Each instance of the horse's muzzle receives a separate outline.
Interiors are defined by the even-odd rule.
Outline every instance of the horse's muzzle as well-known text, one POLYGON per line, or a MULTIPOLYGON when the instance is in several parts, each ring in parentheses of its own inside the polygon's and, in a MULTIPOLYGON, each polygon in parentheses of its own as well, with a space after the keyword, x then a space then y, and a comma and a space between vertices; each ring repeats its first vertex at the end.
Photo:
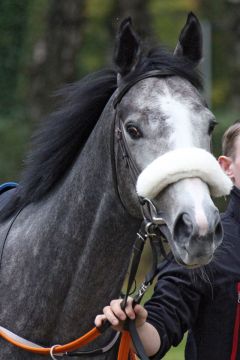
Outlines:
POLYGON ((208 264, 212 260, 213 254, 217 247, 221 244, 223 237, 223 231, 218 211, 216 211, 213 216, 209 217, 207 227, 204 234, 202 230, 193 217, 188 213, 183 213, 179 215, 174 225, 173 232, 173 237, 174 247, 173 251, 177 261, 183 265, 190 266, 199 266, 208 264))

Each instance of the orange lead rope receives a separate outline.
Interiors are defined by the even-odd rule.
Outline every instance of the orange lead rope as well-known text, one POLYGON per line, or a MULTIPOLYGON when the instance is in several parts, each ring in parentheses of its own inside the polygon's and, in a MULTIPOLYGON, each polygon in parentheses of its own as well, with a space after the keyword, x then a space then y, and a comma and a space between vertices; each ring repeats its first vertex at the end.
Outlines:
POLYGON ((121 340, 118 353, 118 359, 116 360, 127 360, 131 359, 132 360, 136 360, 135 354, 133 352, 130 348, 131 340, 131 336, 129 332, 129 331, 124 330, 121 337, 121 340))
MULTIPOLYGON (((17 346, 23 350, 37 354, 46 355, 56 354, 64 354, 64 353, 76 350, 85 345, 86 345, 98 337, 102 333, 96 327, 91 330, 87 333, 81 337, 71 342, 64 345, 56 345, 50 348, 46 348, 39 345, 33 343, 20 337, 6 329, 0 326, 0 337, 1 337, 13 345, 17 346)), ((131 340, 131 336, 129 332, 125 330, 122 334, 121 339, 120 345, 118 353, 118 360, 136 360, 135 354, 130 348, 131 340)))
POLYGON ((51 348, 46 348, 30 342, 18 336, 6 329, 0 326, 0 337, 1 337, 12 344, 24 350, 34 353, 44 355, 49 355, 54 347, 54 354, 60 354, 76 350, 81 347, 89 343, 98 337, 102 333, 96 327, 91 330, 87 333, 81 337, 71 342, 64 345, 56 345, 51 348))

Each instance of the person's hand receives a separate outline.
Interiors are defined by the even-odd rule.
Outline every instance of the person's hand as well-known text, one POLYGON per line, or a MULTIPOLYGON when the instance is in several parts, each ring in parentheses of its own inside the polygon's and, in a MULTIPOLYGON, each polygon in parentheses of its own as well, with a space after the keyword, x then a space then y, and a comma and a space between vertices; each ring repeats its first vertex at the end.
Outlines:
POLYGON ((142 306, 138 304, 132 307, 133 299, 129 297, 127 303, 126 307, 124 311, 122 310, 121 305, 122 299, 112 300, 109 306, 103 307, 103 314, 97 315, 95 319, 95 323, 96 327, 100 327, 107 319, 111 323, 114 330, 119 331, 123 330, 124 321, 128 318, 127 317, 134 321, 135 318, 136 326, 137 328, 141 327, 146 321, 147 316, 147 312, 142 306))

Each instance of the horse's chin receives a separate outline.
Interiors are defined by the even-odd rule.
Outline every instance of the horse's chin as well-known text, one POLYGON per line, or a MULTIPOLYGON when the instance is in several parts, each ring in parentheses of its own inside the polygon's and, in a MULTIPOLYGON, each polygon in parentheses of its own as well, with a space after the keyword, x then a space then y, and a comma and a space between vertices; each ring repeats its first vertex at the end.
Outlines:
POLYGON ((213 257, 213 255, 204 255, 196 257, 191 257, 188 253, 184 254, 185 253, 180 254, 176 253, 173 250, 173 254, 175 259, 178 264, 187 268, 192 269, 204 266, 208 264, 212 261, 213 257))

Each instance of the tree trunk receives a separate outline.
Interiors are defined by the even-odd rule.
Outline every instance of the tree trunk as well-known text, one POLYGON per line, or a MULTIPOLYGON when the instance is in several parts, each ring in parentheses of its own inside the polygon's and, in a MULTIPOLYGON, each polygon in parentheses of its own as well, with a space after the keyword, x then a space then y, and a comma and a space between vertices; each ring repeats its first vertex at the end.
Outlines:
POLYGON ((152 41, 153 32, 151 24, 151 18, 149 10, 149 2, 145 0, 118 0, 115 2, 115 6, 113 10, 114 14, 113 15, 118 22, 127 17, 131 16, 133 21, 134 27, 141 38, 145 43, 151 43, 152 41))
POLYGON ((10 1, 6 0, 1 0, 0 3, 0 77, 0 112, 5 115, 13 112, 14 106, 18 105, 19 100, 16 95, 16 91, 18 79, 18 73, 21 61, 24 40, 26 36, 26 27, 29 1, 20 1, 14 0, 10 1))
POLYGON ((30 67, 30 77, 31 81, 29 99, 30 97, 30 111, 33 119, 37 120, 51 110, 52 99, 50 95, 64 84, 74 81, 76 79, 77 65, 77 55, 81 45, 83 24, 84 24, 84 13, 86 0, 51 0, 49 3, 45 20, 46 21, 45 32, 42 37, 34 44, 33 51, 32 63, 30 67))

